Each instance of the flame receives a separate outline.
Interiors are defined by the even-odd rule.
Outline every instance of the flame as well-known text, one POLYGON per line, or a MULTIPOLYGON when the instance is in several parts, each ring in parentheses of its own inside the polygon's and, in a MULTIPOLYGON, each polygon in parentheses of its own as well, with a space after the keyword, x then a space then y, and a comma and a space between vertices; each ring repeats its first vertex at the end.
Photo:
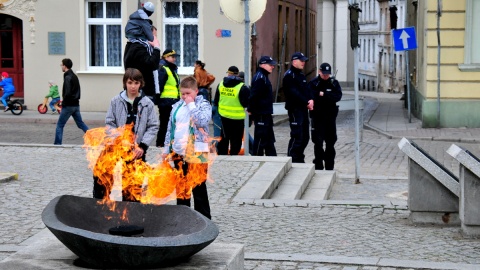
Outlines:
MULTIPOLYGON (((208 166, 216 155, 214 148, 211 144, 210 154, 207 159, 201 157, 196 153, 187 151, 185 159, 188 163, 188 173, 185 177, 182 169, 175 169, 169 161, 175 154, 171 154, 165 159, 159 159, 156 163, 150 164, 139 159, 134 159, 133 152, 135 145, 135 135, 132 130, 132 123, 115 129, 106 127, 91 129, 87 131, 84 137, 86 156, 94 176, 98 177, 100 183, 108 190, 113 190, 115 179, 122 181, 122 191, 124 195, 129 194, 129 199, 138 201, 142 203, 159 204, 164 204, 177 198, 186 199, 191 197, 192 188, 210 179, 207 172, 208 166)), ((100 202, 115 211, 115 201, 110 199, 109 191, 100 202)), ((125 211, 123 217, 127 216, 125 211)))

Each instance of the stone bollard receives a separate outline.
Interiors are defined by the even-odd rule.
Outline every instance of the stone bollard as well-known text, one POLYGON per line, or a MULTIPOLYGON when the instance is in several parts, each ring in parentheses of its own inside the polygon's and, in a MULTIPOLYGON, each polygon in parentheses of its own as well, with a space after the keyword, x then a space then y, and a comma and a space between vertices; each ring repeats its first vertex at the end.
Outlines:
POLYGON ((420 224, 453 225, 459 225, 460 223, 458 212, 459 212, 459 201, 460 187, 458 178, 430 156, 430 155, 417 145, 404 137, 397 145, 408 157, 409 182, 408 197, 408 207, 410 211, 410 219, 413 223, 420 224))
POLYGON ((459 173, 460 177, 460 208, 459 213, 460 217, 462 234, 467 237, 472 237, 476 238, 480 237, 480 196, 478 196, 478 192, 480 192, 480 160, 470 152, 461 148, 454 144, 446 151, 460 163, 459 173))

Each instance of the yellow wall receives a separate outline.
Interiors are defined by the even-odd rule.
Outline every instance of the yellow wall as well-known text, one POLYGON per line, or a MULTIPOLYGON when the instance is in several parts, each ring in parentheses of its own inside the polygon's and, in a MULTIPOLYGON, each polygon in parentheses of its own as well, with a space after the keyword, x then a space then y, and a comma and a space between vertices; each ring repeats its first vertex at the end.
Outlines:
MULTIPOLYGON (((480 98, 480 91, 478 91, 480 80, 480 72, 470 72, 460 71, 458 65, 463 64, 464 60, 465 24, 465 0, 451 1, 443 1, 443 12, 440 18, 440 40, 441 44, 440 59, 441 64, 440 71, 440 80, 441 78, 440 90, 442 99, 476 99, 480 98)), ((437 98, 437 57, 438 53, 437 44, 437 0, 429 0, 424 2, 425 9, 423 11, 425 26, 423 30, 424 41, 423 48, 419 48, 420 51, 417 60, 421 67, 425 68, 425 73, 418 79, 426 82, 424 91, 419 89, 426 98, 437 98)))

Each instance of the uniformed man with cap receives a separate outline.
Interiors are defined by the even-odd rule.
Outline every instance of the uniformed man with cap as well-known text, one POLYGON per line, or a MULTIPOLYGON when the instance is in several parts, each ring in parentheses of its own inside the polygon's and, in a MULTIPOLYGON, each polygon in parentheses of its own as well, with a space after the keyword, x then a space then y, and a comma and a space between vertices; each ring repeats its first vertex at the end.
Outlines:
POLYGON ((168 126, 168 123, 173 104, 175 104, 180 98, 179 84, 180 80, 177 71, 176 59, 179 55, 172 49, 166 49, 162 55, 162 59, 160 62, 160 67, 158 70, 158 92, 155 99, 159 109, 159 117, 160 123, 159 130, 157 135, 156 144, 157 147, 164 147, 164 141, 168 126))
POLYGON ((254 156, 277 156, 275 145, 275 138, 273 128, 273 102, 272 85, 268 77, 275 67, 277 63, 269 56, 263 56, 259 59, 257 71, 252 78, 248 109, 249 114, 250 113, 255 126, 254 135, 253 149, 250 149, 254 156))
POLYGON ((248 105, 248 101, 250 93, 250 90, 238 76, 240 70, 235 66, 228 67, 227 75, 217 87, 214 99, 213 105, 218 107, 218 112, 221 118, 222 125, 221 130, 221 139, 217 146, 217 153, 220 155, 238 155, 241 149, 242 141, 244 130, 245 109, 248 105))
POLYGON ((314 144, 314 153, 315 157, 314 161, 316 170, 334 170, 334 161, 336 153, 334 146, 337 140, 336 127, 336 118, 338 114, 338 105, 335 104, 342 99, 342 92, 341 87, 337 80, 332 76, 331 67, 329 63, 321 63, 319 70, 319 75, 311 81, 309 82, 308 86, 314 99, 314 109, 310 113, 312 119, 311 130, 312 141, 314 144))
POLYGON ((288 112, 291 132, 290 133, 290 139, 288 144, 287 155, 292 157, 292 162, 297 163, 305 163, 304 157, 305 159, 304 151, 309 141, 309 122, 308 111, 313 109, 314 102, 310 92, 307 87, 307 81, 306 77, 302 71, 308 58, 301 52, 295 52, 291 58, 291 65, 284 75, 283 80, 283 90, 285 94, 285 108, 288 112))

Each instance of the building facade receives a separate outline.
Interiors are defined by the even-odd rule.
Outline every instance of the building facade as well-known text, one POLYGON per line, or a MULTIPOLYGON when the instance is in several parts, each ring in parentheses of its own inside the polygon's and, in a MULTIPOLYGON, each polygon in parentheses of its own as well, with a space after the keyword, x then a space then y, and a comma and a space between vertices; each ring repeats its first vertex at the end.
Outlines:
POLYGON ((478 28, 480 21, 478 14, 480 10, 480 1, 473 0, 441 1, 442 5, 438 8, 436 0, 417 1, 413 0, 408 0, 407 9, 409 23, 416 25, 418 45, 418 49, 410 52, 411 63, 409 72, 412 78, 411 93, 411 103, 412 111, 422 122, 423 127, 463 127, 476 128, 480 127, 480 93, 479 89, 480 77, 480 32, 478 28))
MULTIPOLYGON (((48 81, 53 80, 61 87, 64 78, 60 65, 62 58, 70 58, 73 62, 73 69, 78 75, 82 87, 81 106, 82 111, 106 111, 111 98, 122 90, 123 62, 123 52, 127 40, 124 37, 124 28, 130 14, 139 8, 144 1, 129 0, 0 0, 0 70, 10 72, 18 92, 14 96, 24 97, 24 103, 30 108, 36 108, 48 91, 48 81)), ((229 66, 236 65, 242 70, 244 66, 244 25, 230 21, 224 16, 218 1, 200 0, 150 0, 155 6, 155 13, 150 17, 157 28, 162 51, 170 46, 182 55, 177 59, 180 76, 193 75, 193 62, 198 59, 205 61, 207 70, 216 76, 215 86, 224 75, 229 66), (218 35, 226 32, 230 35, 218 35)))

